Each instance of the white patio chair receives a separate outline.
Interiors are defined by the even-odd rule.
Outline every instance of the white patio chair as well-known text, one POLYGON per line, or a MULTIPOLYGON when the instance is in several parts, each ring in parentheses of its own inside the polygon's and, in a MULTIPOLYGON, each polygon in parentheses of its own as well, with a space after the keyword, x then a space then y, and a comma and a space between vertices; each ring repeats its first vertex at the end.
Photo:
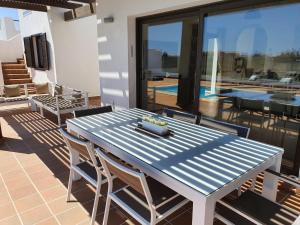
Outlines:
POLYGON ((144 225, 153 225, 158 223, 177 210, 189 202, 189 201, 172 190, 153 179, 145 176, 145 174, 118 162, 97 148, 96 152, 99 157, 102 164, 108 180, 108 191, 105 212, 103 220, 103 225, 107 225, 111 201, 113 201, 140 223, 144 225), (112 175, 114 175, 124 182, 127 185, 113 192, 113 184, 112 175))
POLYGON ((107 179, 103 176, 104 172, 99 161, 96 157, 94 148, 92 143, 84 140, 81 140, 71 135, 62 129, 60 129, 61 134, 63 137, 66 143, 70 153, 70 173, 69 177, 68 188, 67 201, 71 201, 70 200, 72 185, 74 177, 79 175, 95 187, 96 189, 94 204, 93 209, 91 221, 91 225, 95 223, 99 199, 101 195, 100 192, 102 184, 107 182, 107 179), (82 155, 86 160, 80 161, 79 155, 82 155))
MULTIPOLYGON (((276 202, 273 202, 265 198, 261 195, 252 191, 248 190, 239 197, 239 198, 229 201, 222 200, 218 202, 216 209, 216 218, 229 225, 236 224, 256 224, 279 225, 277 224, 286 225, 299 225, 300 223, 300 212, 299 212, 288 207, 280 204, 276 202)), ((287 183, 296 187, 296 188, 300 188, 300 183, 288 177, 269 170, 266 172, 270 173, 279 179, 287 183)))

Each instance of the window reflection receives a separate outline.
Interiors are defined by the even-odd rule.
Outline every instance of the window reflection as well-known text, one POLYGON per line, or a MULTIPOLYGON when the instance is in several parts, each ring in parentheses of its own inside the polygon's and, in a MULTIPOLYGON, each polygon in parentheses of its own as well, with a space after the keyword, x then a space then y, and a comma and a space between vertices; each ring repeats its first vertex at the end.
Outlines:
POLYGON ((285 147, 284 163, 286 167, 293 169, 296 158, 296 152, 298 144, 300 108, 300 4, 290 4, 236 12, 219 15, 206 16, 204 24, 204 42, 203 51, 204 59, 203 74, 201 75, 200 102, 199 110, 205 115, 251 127, 251 138, 268 143, 285 147))
POLYGON ((143 63, 144 83, 143 81, 144 90, 147 90, 147 96, 144 102, 147 102, 146 109, 154 111, 157 111, 165 107, 178 107, 187 109, 190 108, 193 103, 194 97, 194 89, 193 91, 196 65, 198 31, 199 21, 197 17, 188 17, 181 20, 166 22, 163 24, 143 24, 143 63))

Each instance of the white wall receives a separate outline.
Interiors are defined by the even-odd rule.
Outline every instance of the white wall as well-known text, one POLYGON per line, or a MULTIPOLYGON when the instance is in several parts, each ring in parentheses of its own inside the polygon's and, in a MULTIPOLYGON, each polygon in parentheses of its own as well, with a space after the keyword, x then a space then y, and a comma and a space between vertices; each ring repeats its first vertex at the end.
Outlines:
POLYGON ((15 21, 10 18, 6 17, 0 19, 0 40, 8 40, 14 37, 19 34, 19 32, 16 28, 16 26, 15 21))
POLYGON ((0 61, 5 62, 15 62, 17 58, 21 58, 23 56, 23 52, 22 39, 20 34, 19 34, 8 40, 0 40, 0 61))
POLYGON ((136 104, 136 58, 135 54, 136 50, 135 29, 135 21, 137 17, 160 13, 213 2, 218 0, 150 0, 126 0, 122 1, 116 0, 97 0, 98 35, 98 44, 100 76, 100 87, 103 104, 110 104, 115 103, 117 107, 123 108, 134 107, 136 104), (114 23, 103 23, 103 18, 107 17, 112 15, 114 18, 114 23), (131 57, 131 47, 133 54, 131 57))
POLYGON ((61 10, 51 11, 51 18, 52 22, 51 25, 55 50, 55 56, 57 72, 57 82, 81 90, 87 90, 90 96, 99 96, 100 94, 99 80, 98 71, 99 71, 97 59, 98 55, 97 46, 97 24, 96 15, 83 18, 68 22, 61 22, 63 19, 63 15, 61 10))
POLYGON ((19 20, 20 30, 22 37, 26 37, 30 36, 34 34, 42 33, 46 33, 47 39, 49 44, 50 60, 51 65, 49 71, 41 71, 33 69, 30 69, 31 74, 35 83, 43 83, 51 81, 52 82, 56 82, 57 80, 56 75, 55 58, 53 41, 50 24, 51 22, 48 17, 48 13, 33 11, 29 14, 23 15, 24 10, 18 10, 19 14, 19 20))
POLYGON ((23 11, 19 9, 20 21, 20 28, 22 36, 24 37, 39 33, 46 33, 50 48, 50 71, 39 71, 31 68, 34 82, 41 83, 49 80, 50 81, 65 85, 76 89, 88 91, 90 96, 99 96, 100 92, 99 88, 99 84, 97 56, 97 23, 96 16, 87 17, 69 22, 65 22, 63 16, 64 10, 52 7, 48 11, 48 13, 38 12, 33 12, 23 18, 23 11))

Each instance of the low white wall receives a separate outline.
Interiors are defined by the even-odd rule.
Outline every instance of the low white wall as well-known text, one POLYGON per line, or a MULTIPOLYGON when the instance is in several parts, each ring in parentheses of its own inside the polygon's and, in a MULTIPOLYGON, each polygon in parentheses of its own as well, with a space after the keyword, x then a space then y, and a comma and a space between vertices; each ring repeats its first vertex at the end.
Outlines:
POLYGON ((5 62, 15 62, 17 58, 19 58, 23 56, 23 51, 22 38, 20 34, 19 34, 8 40, 0 40, 0 61, 5 62))
POLYGON ((116 0, 97 0, 98 35, 98 41, 100 80, 101 97, 104 104, 110 104, 115 103, 117 107, 124 108, 132 107, 136 106, 136 46, 135 21, 137 17, 160 13, 208 3, 216 2, 216 0, 153 0, 126 0, 122 1, 116 0), (114 17, 114 23, 103 23, 103 18, 107 17, 112 16, 114 17), (130 54, 132 50, 133 55, 130 54))

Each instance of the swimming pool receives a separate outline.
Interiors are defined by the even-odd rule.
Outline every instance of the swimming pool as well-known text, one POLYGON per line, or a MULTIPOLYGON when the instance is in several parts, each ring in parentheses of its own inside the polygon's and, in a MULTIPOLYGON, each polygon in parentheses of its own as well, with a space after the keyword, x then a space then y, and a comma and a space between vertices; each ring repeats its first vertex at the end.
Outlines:
MULTIPOLYGON (((156 87, 156 91, 165 93, 177 95, 178 91, 178 85, 174 85, 170 86, 166 86, 156 87)), ((215 97, 218 95, 216 94, 211 94, 211 88, 206 86, 201 86, 200 89, 199 94, 200 98, 210 98, 215 97)), ((220 89, 217 88, 216 91, 218 92, 220 89)))

